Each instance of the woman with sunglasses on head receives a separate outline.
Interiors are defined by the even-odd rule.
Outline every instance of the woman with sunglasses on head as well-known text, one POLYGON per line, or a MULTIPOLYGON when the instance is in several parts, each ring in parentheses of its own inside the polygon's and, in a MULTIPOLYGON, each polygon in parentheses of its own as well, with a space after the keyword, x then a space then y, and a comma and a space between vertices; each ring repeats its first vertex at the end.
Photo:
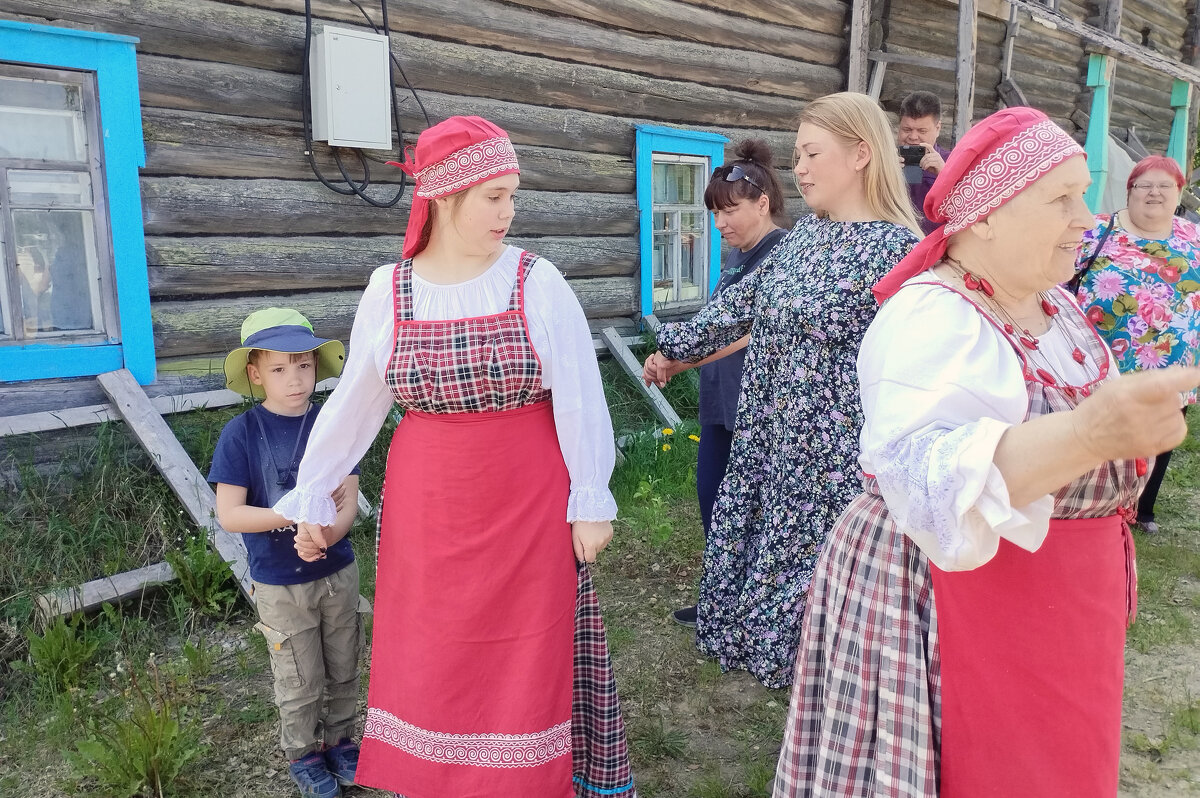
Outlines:
POLYGON ((729 466, 718 493, 705 554, 698 607, 697 646, 727 669, 747 669, 769 688, 790 685, 806 593, 821 545, 838 514, 857 492, 856 440, 861 422, 854 360, 862 337, 876 310, 870 287, 919 241, 920 230, 904 183, 887 119, 877 104, 864 94, 840 93, 813 100, 800 115, 795 148, 795 179, 813 214, 803 217, 754 272, 721 294, 688 322, 663 325, 658 336, 660 350, 646 362, 645 379, 662 384, 682 361, 700 361, 750 333, 729 466))
MULTIPOLYGON (((714 169, 704 195, 705 205, 713 215, 714 224, 730 248, 710 302, 753 272, 786 233, 777 222, 784 221, 782 188, 773 168, 773 158, 768 144, 763 139, 746 139, 735 148, 736 160, 714 169)), ((732 442, 746 346, 749 340, 748 334, 699 363, 674 362, 668 376, 700 366, 699 417, 701 428, 696 476, 697 494, 706 541, 710 530, 713 505, 727 466, 732 442)), ((696 626, 697 607, 693 605, 676 611, 671 615, 675 621, 686 626, 696 626)))
MULTIPOLYGON (((1097 215, 1095 227, 1085 235, 1078 256, 1076 277, 1067 285, 1077 291, 1078 298, 1088 317, 1111 348, 1122 373, 1175 365, 1195 365, 1200 344, 1200 226, 1174 215, 1185 181, 1177 162, 1165 156, 1149 156, 1136 164, 1127 181, 1127 207, 1113 214, 1097 215)), ((1137 525, 1149 534, 1159 531, 1153 509, 1172 451, 1157 456, 1150 477, 1137 505, 1137 525)), ((1187 393, 1184 411, 1198 400, 1195 390, 1187 393)))

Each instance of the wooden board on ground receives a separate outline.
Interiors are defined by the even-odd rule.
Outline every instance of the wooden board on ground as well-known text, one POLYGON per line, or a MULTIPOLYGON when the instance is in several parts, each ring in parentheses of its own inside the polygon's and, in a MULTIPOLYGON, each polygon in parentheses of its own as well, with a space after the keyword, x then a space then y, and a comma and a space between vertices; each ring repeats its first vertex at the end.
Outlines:
POLYGON ((168 563, 162 562, 88 582, 80 586, 54 590, 38 596, 36 602, 40 620, 45 624, 60 616, 93 609, 107 602, 114 603, 140 595, 149 589, 155 588, 175 579, 176 575, 168 563))
POLYGON ((681 423, 680 417, 655 385, 646 386, 642 380, 642 368, 625 342, 613 327, 607 327, 601 333, 601 337, 614 358, 629 375, 650 402, 656 414, 667 426, 678 427, 681 423))
POLYGON ((206 533, 211 544, 230 565, 234 576, 247 599, 253 604, 253 587, 249 572, 246 547, 243 540, 223 529, 215 518, 215 495, 169 427, 128 370, 122 369, 98 375, 97 381, 108 396, 115 410, 149 454, 190 517, 206 533))

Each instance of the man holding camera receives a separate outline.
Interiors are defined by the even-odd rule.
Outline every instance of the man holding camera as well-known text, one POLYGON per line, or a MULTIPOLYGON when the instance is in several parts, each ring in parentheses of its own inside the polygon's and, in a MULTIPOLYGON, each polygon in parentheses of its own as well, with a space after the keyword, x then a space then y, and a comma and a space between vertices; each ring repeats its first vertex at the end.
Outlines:
POLYGON ((936 143, 941 130, 941 104, 939 98, 930 92, 916 91, 905 96, 901 102, 898 135, 899 150, 910 195, 921 226, 926 234, 930 233, 936 226, 925 217, 923 212, 924 200, 938 174, 945 165, 945 160, 950 151, 941 147, 936 143))

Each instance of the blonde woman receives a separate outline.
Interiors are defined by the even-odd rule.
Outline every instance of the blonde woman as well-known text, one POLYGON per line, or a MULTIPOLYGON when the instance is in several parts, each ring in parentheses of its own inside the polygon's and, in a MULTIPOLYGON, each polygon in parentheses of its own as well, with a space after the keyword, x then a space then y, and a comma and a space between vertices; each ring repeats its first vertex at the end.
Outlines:
POLYGON ((813 101, 800 115, 794 154, 796 183, 814 214, 803 217, 754 273, 723 293, 688 322, 664 325, 659 334, 659 350, 646 363, 646 379, 662 383, 683 362, 699 361, 750 333, 730 461, 718 495, 701 580, 697 625, 697 647, 727 669, 747 669, 769 688, 790 685, 805 598, 820 547, 838 515, 859 490, 856 461, 861 415, 854 361, 863 335, 876 311, 870 287, 912 249, 921 233, 906 191, 887 120, 877 104, 864 94, 838 93, 813 101))

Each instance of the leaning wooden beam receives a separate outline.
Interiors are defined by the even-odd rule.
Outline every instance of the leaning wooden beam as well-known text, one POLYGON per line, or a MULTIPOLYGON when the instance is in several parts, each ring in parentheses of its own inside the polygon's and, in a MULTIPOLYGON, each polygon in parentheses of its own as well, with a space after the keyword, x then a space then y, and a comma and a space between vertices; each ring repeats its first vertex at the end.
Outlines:
POLYGON ((629 375, 650 402, 657 416, 669 427, 679 427, 682 420, 659 389, 654 385, 646 386, 642 380, 643 369, 615 328, 609 327, 601 331, 601 336, 614 358, 629 375))
POLYGON ((850 28, 847 90, 855 92, 865 92, 867 88, 868 74, 867 54, 869 49, 871 0, 852 0, 850 28))
POLYGON ((121 369, 99 375, 97 380, 117 412, 152 459, 194 523, 206 532, 211 544, 230 565, 234 576, 247 599, 253 604, 253 587, 249 572, 246 546, 241 537, 228 533, 215 518, 215 495, 167 424, 128 370, 121 369))
POLYGON ((1148 48, 1126 42, 1113 35, 1057 12, 1051 11, 1033 0, 1007 0, 1013 5, 1029 13, 1032 17, 1050 23, 1059 29, 1077 36, 1089 43, 1101 46, 1107 51, 1189 83, 1200 84, 1200 70, 1158 53, 1148 48))
POLYGON ((954 131, 955 141, 961 140, 971 125, 974 109, 977 33, 977 13, 974 0, 958 0, 958 35, 956 69, 956 102, 954 131))
POLYGON ((94 609, 105 603, 116 603, 139 595, 149 589, 160 586, 175 579, 176 575, 168 563, 164 562, 90 581, 77 587, 62 588, 39 595, 35 600, 40 621, 47 623, 60 616, 94 609))

